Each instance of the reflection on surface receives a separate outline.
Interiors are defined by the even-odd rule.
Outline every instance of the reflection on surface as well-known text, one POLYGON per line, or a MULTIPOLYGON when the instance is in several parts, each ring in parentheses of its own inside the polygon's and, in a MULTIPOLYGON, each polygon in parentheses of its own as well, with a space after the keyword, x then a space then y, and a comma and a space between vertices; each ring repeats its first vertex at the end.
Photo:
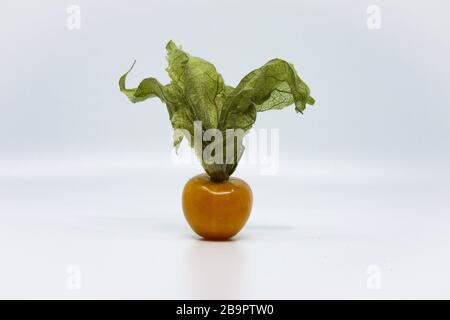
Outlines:
POLYGON ((235 298, 242 297, 245 293, 246 283, 249 276, 245 249, 242 242, 238 240, 233 241, 215 242, 194 239, 187 249, 184 263, 186 273, 184 277, 185 293, 189 297, 194 299, 235 298))

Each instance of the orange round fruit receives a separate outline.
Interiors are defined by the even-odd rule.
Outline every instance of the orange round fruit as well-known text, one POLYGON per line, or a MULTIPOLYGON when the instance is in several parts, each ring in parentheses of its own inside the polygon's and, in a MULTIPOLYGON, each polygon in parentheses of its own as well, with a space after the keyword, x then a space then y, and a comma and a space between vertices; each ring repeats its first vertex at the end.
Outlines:
POLYGON ((213 182, 207 174, 200 174, 190 179, 185 185, 182 196, 182 204, 185 217, 192 229, 200 236, 208 240, 226 240, 234 236, 240 231, 247 221, 251 211, 253 199, 252 192, 248 184, 242 179, 231 177, 227 180, 220 182, 213 182))

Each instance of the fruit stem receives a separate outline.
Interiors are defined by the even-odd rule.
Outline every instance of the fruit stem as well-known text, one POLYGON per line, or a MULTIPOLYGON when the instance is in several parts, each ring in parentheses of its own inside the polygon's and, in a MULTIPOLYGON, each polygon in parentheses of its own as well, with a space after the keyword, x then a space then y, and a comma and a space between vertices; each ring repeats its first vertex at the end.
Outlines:
POLYGON ((230 175, 226 172, 226 166, 213 164, 210 165, 205 163, 201 163, 205 171, 213 182, 215 182, 219 183, 228 180, 230 175))

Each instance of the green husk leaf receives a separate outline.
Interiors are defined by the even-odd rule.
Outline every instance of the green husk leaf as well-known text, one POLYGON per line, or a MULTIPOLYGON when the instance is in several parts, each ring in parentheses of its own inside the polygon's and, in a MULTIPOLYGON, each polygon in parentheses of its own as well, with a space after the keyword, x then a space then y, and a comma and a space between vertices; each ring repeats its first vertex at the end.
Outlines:
POLYGON ((234 90, 230 94, 224 108, 219 124, 222 128, 241 128, 247 130, 251 128, 256 119, 256 113, 274 109, 282 109, 290 105, 295 104, 295 111, 302 113, 305 109, 307 104, 314 104, 314 100, 310 95, 310 90, 306 84, 301 80, 292 64, 280 59, 273 59, 258 69, 254 70, 245 76, 234 90))
POLYGON ((240 138, 227 141, 226 129, 241 129, 245 134, 252 127, 256 119, 257 112, 282 109, 295 103, 295 111, 302 113, 305 109, 307 104, 314 105, 314 100, 310 95, 310 91, 307 85, 301 80, 292 64, 280 59, 273 59, 258 69, 253 70, 242 79, 236 88, 225 85, 222 77, 211 63, 198 57, 192 57, 170 40, 166 46, 168 65, 166 69, 171 80, 169 84, 163 85, 154 78, 146 78, 135 88, 127 89, 125 85, 126 78, 134 65, 119 79, 119 87, 132 103, 140 102, 156 97, 166 104, 173 130, 182 129, 182 135, 178 132, 174 133, 173 145, 177 149, 184 137, 189 139, 191 147, 196 147, 196 152, 205 170, 213 180, 220 181, 226 180, 235 170, 238 162, 242 155, 244 148, 240 138), (218 163, 210 163, 203 158, 203 152, 210 142, 202 141, 199 146, 194 143, 194 121, 200 121, 202 126, 201 130, 202 136, 207 129, 217 129, 222 132, 224 152, 222 161, 218 163), (232 154, 226 154, 226 145, 236 146, 232 154))

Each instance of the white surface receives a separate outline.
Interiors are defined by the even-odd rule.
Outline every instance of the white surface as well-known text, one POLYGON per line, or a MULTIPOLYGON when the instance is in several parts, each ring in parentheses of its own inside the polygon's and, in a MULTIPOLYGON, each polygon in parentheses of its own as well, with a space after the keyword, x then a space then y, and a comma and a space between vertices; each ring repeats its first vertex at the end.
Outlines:
POLYGON ((2 3, 0 32, 2 71, 0 97, 0 298, 450 298, 450 182, 450 90, 450 38, 449 1, 349 1, 230 0, 223 2, 195 0, 131 1, 37 1, 15 0, 2 3), (202 171, 198 165, 177 166, 169 160, 171 132, 166 109, 157 99, 132 106, 117 88, 118 77, 137 59, 137 64, 129 78, 131 86, 150 75, 167 82, 164 45, 171 38, 189 52, 214 62, 228 84, 235 85, 246 73, 276 56, 294 63, 318 102, 301 117, 291 109, 257 115, 256 129, 280 129, 280 170, 275 176, 259 176, 259 167, 241 164, 236 174, 251 184, 255 199, 251 220, 235 242, 211 243, 197 240, 185 223, 180 206, 181 189, 188 178, 202 171), (67 6, 74 4, 81 8, 81 30, 71 32, 66 28, 67 6), (368 5, 376 4, 381 10, 381 30, 369 30, 366 26, 368 5), (81 270, 81 288, 77 291, 66 288, 71 265, 81 270), (368 290, 367 281, 373 279, 370 266, 381 269, 381 290, 368 290))
POLYGON ((196 239, 185 221, 180 206, 180 195, 184 182, 197 171, 192 168, 177 168, 173 171, 157 170, 136 160, 122 159, 126 164, 134 164, 127 169, 120 166, 120 160, 108 164, 114 168, 94 176, 85 169, 89 159, 84 159, 84 168, 72 163, 70 177, 64 168, 45 178, 40 177, 3 179, 0 188, 1 195, 0 258, 0 296, 6 298, 311 298, 450 298, 449 222, 448 207, 449 181, 442 171, 423 172, 413 178, 414 168, 394 167, 384 169, 385 175, 375 166, 336 163, 329 167, 325 177, 317 168, 326 168, 326 164, 299 162, 303 168, 280 172, 278 176, 263 177, 241 170, 240 175, 252 185, 255 199, 254 210, 246 227, 233 242, 208 242, 196 239), (74 264, 81 270, 81 289, 71 291, 65 286, 70 276, 66 269, 74 264), (381 270, 381 288, 375 291, 367 287, 368 269, 373 264, 381 270))

